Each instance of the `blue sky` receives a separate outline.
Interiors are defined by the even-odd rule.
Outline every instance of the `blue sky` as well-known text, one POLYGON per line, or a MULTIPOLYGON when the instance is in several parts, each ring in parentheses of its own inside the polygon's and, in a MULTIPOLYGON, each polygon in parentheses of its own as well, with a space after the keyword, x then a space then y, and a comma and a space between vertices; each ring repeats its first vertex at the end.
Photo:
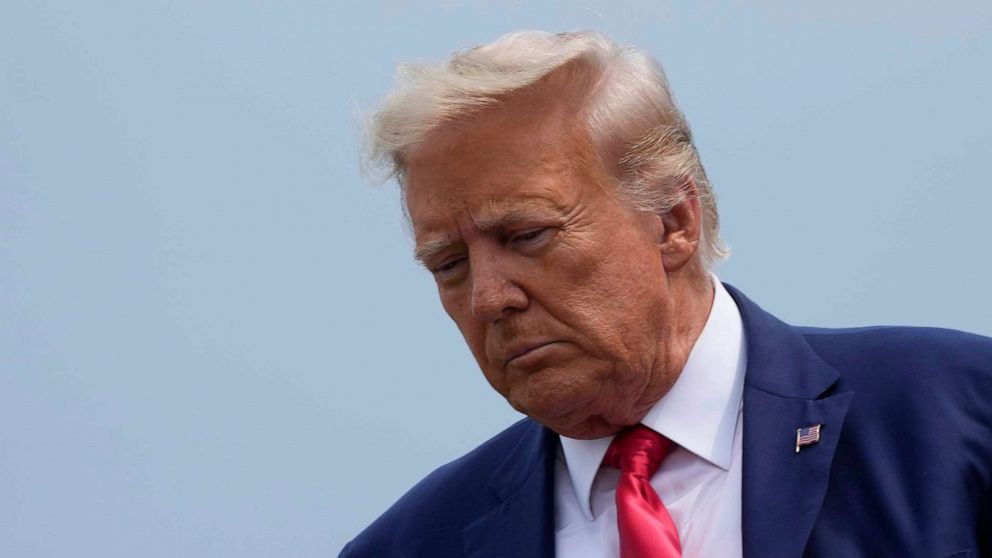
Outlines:
POLYGON ((372 186, 358 172, 358 117, 388 90, 398 60, 441 60, 449 53, 524 27, 556 31, 591 27, 661 59, 688 119, 720 201, 725 236, 735 254, 715 272, 787 322, 827 326, 882 324, 936 325, 992 334, 988 213, 992 114, 992 6, 987 2, 767 2, 747 7, 737 2, 385 2, 67 2, 6 0, 0 8, 0 487, 0 556, 329 556, 432 468, 467 451, 519 417, 484 382, 454 326, 440 309, 432 281, 412 260, 394 185, 372 186))

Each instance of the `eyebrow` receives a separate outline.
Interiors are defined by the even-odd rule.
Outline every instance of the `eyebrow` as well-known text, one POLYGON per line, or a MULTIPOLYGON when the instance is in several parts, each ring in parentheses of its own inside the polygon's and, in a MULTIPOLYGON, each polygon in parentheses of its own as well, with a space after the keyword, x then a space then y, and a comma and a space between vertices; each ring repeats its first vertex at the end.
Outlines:
POLYGON ((444 251, 456 242, 450 235, 444 235, 426 241, 415 249, 414 254, 414 258, 422 264, 426 266, 426 260, 431 258, 444 251))
POLYGON ((537 218, 547 217, 552 210, 547 205, 530 203, 522 206, 509 207, 503 211, 494 211, 489 215, 483 214, 473 218, 474 223, 482 230, 488 231, 501 228, 515 222, 524 221, 537 218))
MULTIPOLYGON (((531 219, 548 217, 555 209, 542 203, 525 203, 511 207, 497 205, 494 209, 483 210, 483 214, 473 217, 474 224, 481 230, 486 231, 497 230, 515 222, 524 221, 531 219)), ((450 235, 441 235, 425 241, 414 250, 414 258, 422 264, 426 265, 427 260, 446 250, 458 242, 457 238, 450 235)))

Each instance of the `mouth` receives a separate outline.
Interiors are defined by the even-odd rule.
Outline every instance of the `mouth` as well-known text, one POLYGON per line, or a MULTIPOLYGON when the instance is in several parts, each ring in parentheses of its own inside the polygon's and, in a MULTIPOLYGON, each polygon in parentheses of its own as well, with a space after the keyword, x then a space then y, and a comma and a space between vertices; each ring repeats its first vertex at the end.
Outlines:
POLYGON ((508 366, 516 360, 520 359, 546 346, 556 343, 554 340, 543 340, 536 342, 528 342, 515 345, 507 352, 507 356, 504 360, 504 367, 508 366))

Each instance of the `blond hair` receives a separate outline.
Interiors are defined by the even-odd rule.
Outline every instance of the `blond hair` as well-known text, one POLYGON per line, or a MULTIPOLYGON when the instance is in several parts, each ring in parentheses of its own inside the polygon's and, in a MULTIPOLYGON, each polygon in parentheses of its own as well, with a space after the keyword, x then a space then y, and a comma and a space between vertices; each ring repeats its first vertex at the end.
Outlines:
POLYGON ((706 266, 730 254, 720 238, 716 199, 696 149, 688 123, 674 101, 661 66, 641 51, 617 44, 597 33, 588 31, 553 34, 537 31, 522 31, 505 35, 493 42, 456 53, 444 64, 403 64, 397 69, 397 87, 382 103, 367 123, 367 161, 403 185, 406 156, 433 130, 447 122, 470 117, 474 112, 495 104, 500 96, 531 86, 567 66, 588 86, 583 111, 589 136, 618 181, 618 193, 635 208, 663 215, 685 199, 688 186, 694 181, 702 219, 700 253, 706 266))

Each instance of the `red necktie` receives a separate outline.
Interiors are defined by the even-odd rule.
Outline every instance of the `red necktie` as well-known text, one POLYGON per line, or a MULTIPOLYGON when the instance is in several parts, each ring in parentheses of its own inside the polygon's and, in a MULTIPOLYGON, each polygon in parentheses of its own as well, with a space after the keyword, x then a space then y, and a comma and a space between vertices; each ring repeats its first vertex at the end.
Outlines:
POLYGON ((662 460, 673 445, 671 441, 647 427, 639 424, 623 431, 614 439, 604 459, 604 464, 621 470, 621 474, 616 491, 616 496, 621 558, 680 558, 682 554, 677 529, 669 513, 650 483, 650 478, 658 469, 662 460))

